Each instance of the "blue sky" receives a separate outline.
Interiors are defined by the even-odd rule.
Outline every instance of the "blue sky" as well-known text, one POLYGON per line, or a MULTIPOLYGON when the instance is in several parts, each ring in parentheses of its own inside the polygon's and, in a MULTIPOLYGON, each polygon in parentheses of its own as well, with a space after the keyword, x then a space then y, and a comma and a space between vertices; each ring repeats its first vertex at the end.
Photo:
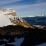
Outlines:
POLYGON ((17 14, 17 16, 33 16, 39 14, 46 14, 46 0, 0 0, 0 8, 11 8, 15 9, 15 10, 17 14))

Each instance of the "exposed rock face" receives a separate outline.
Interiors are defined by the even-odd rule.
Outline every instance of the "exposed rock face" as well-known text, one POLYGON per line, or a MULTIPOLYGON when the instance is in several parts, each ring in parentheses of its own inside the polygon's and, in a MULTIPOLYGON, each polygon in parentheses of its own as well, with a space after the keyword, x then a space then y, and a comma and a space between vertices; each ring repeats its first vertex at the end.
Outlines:
POLYGON ((26 21, 19 17, 17 17, 15 10, 14 10, 11 8, 0 8, 0 27, 1 27, 9 25, 18 25, 23 26, 29 28, 27 27, 33 28, 34 28, 34 27, 26 22, 26 21))

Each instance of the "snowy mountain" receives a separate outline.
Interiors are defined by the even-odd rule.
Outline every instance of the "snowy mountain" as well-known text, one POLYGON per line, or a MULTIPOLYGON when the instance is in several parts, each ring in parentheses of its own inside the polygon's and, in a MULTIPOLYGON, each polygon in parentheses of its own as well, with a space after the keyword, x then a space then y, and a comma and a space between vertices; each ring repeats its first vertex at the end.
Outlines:
POLYGON ((26 21, 19 17, 17 17, 15 10, 14 10, 11 8, 0 8, 0 27, 6 26, 9 25, 18 25, 23 26, 28 28, 29 27, 33 28, 34 27, 26 22, 26 21))
POLYGON ((46 15, 42 14, 38 14, 40 15, 36 15, 35 17, 46 17, 46 15))
POLYGON ((0 8, 0 27, 10 25, 14 24, 10 22, 10 18, 12 18, 12 20, 15 15, 16 17, 16 15, 15 11, 11 8, 0 8))

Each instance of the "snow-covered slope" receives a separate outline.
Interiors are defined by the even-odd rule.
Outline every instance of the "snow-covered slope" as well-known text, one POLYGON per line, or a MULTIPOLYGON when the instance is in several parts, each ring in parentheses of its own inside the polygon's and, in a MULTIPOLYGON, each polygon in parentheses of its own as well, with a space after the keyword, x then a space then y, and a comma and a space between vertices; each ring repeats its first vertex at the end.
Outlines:
POLYGON ((29 25, 31 24, 29 24, 24 20, 21 18, 16 16, 16 14, 15 10, 14 10, 11 8, 0 8, 0 27, 6 26, 9 25, 20 25, 26 27, 31 27, 31 28, 33 27, 29 25))
POLYGON ((14 10, 11 8, 0 8, 0 27, 10 25, 14 25, 14 24, 10 22, 9 18, 12 18, 17 15, 13 15, 11 14, 16 14, 14 10))

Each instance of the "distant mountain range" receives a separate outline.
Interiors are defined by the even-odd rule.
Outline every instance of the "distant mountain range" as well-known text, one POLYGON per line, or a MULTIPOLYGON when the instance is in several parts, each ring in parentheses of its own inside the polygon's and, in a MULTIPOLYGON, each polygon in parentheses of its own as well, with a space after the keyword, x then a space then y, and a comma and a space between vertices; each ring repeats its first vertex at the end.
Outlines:
POLYGON ((46 26, 46 17, 26 17, 22 19, 26 20, 29 24, 36 25, 46 26))
POLYGON ((46 17, 46 15, 42 14, 38 14, 40 15, 36 15, 35 17, 46 17))

